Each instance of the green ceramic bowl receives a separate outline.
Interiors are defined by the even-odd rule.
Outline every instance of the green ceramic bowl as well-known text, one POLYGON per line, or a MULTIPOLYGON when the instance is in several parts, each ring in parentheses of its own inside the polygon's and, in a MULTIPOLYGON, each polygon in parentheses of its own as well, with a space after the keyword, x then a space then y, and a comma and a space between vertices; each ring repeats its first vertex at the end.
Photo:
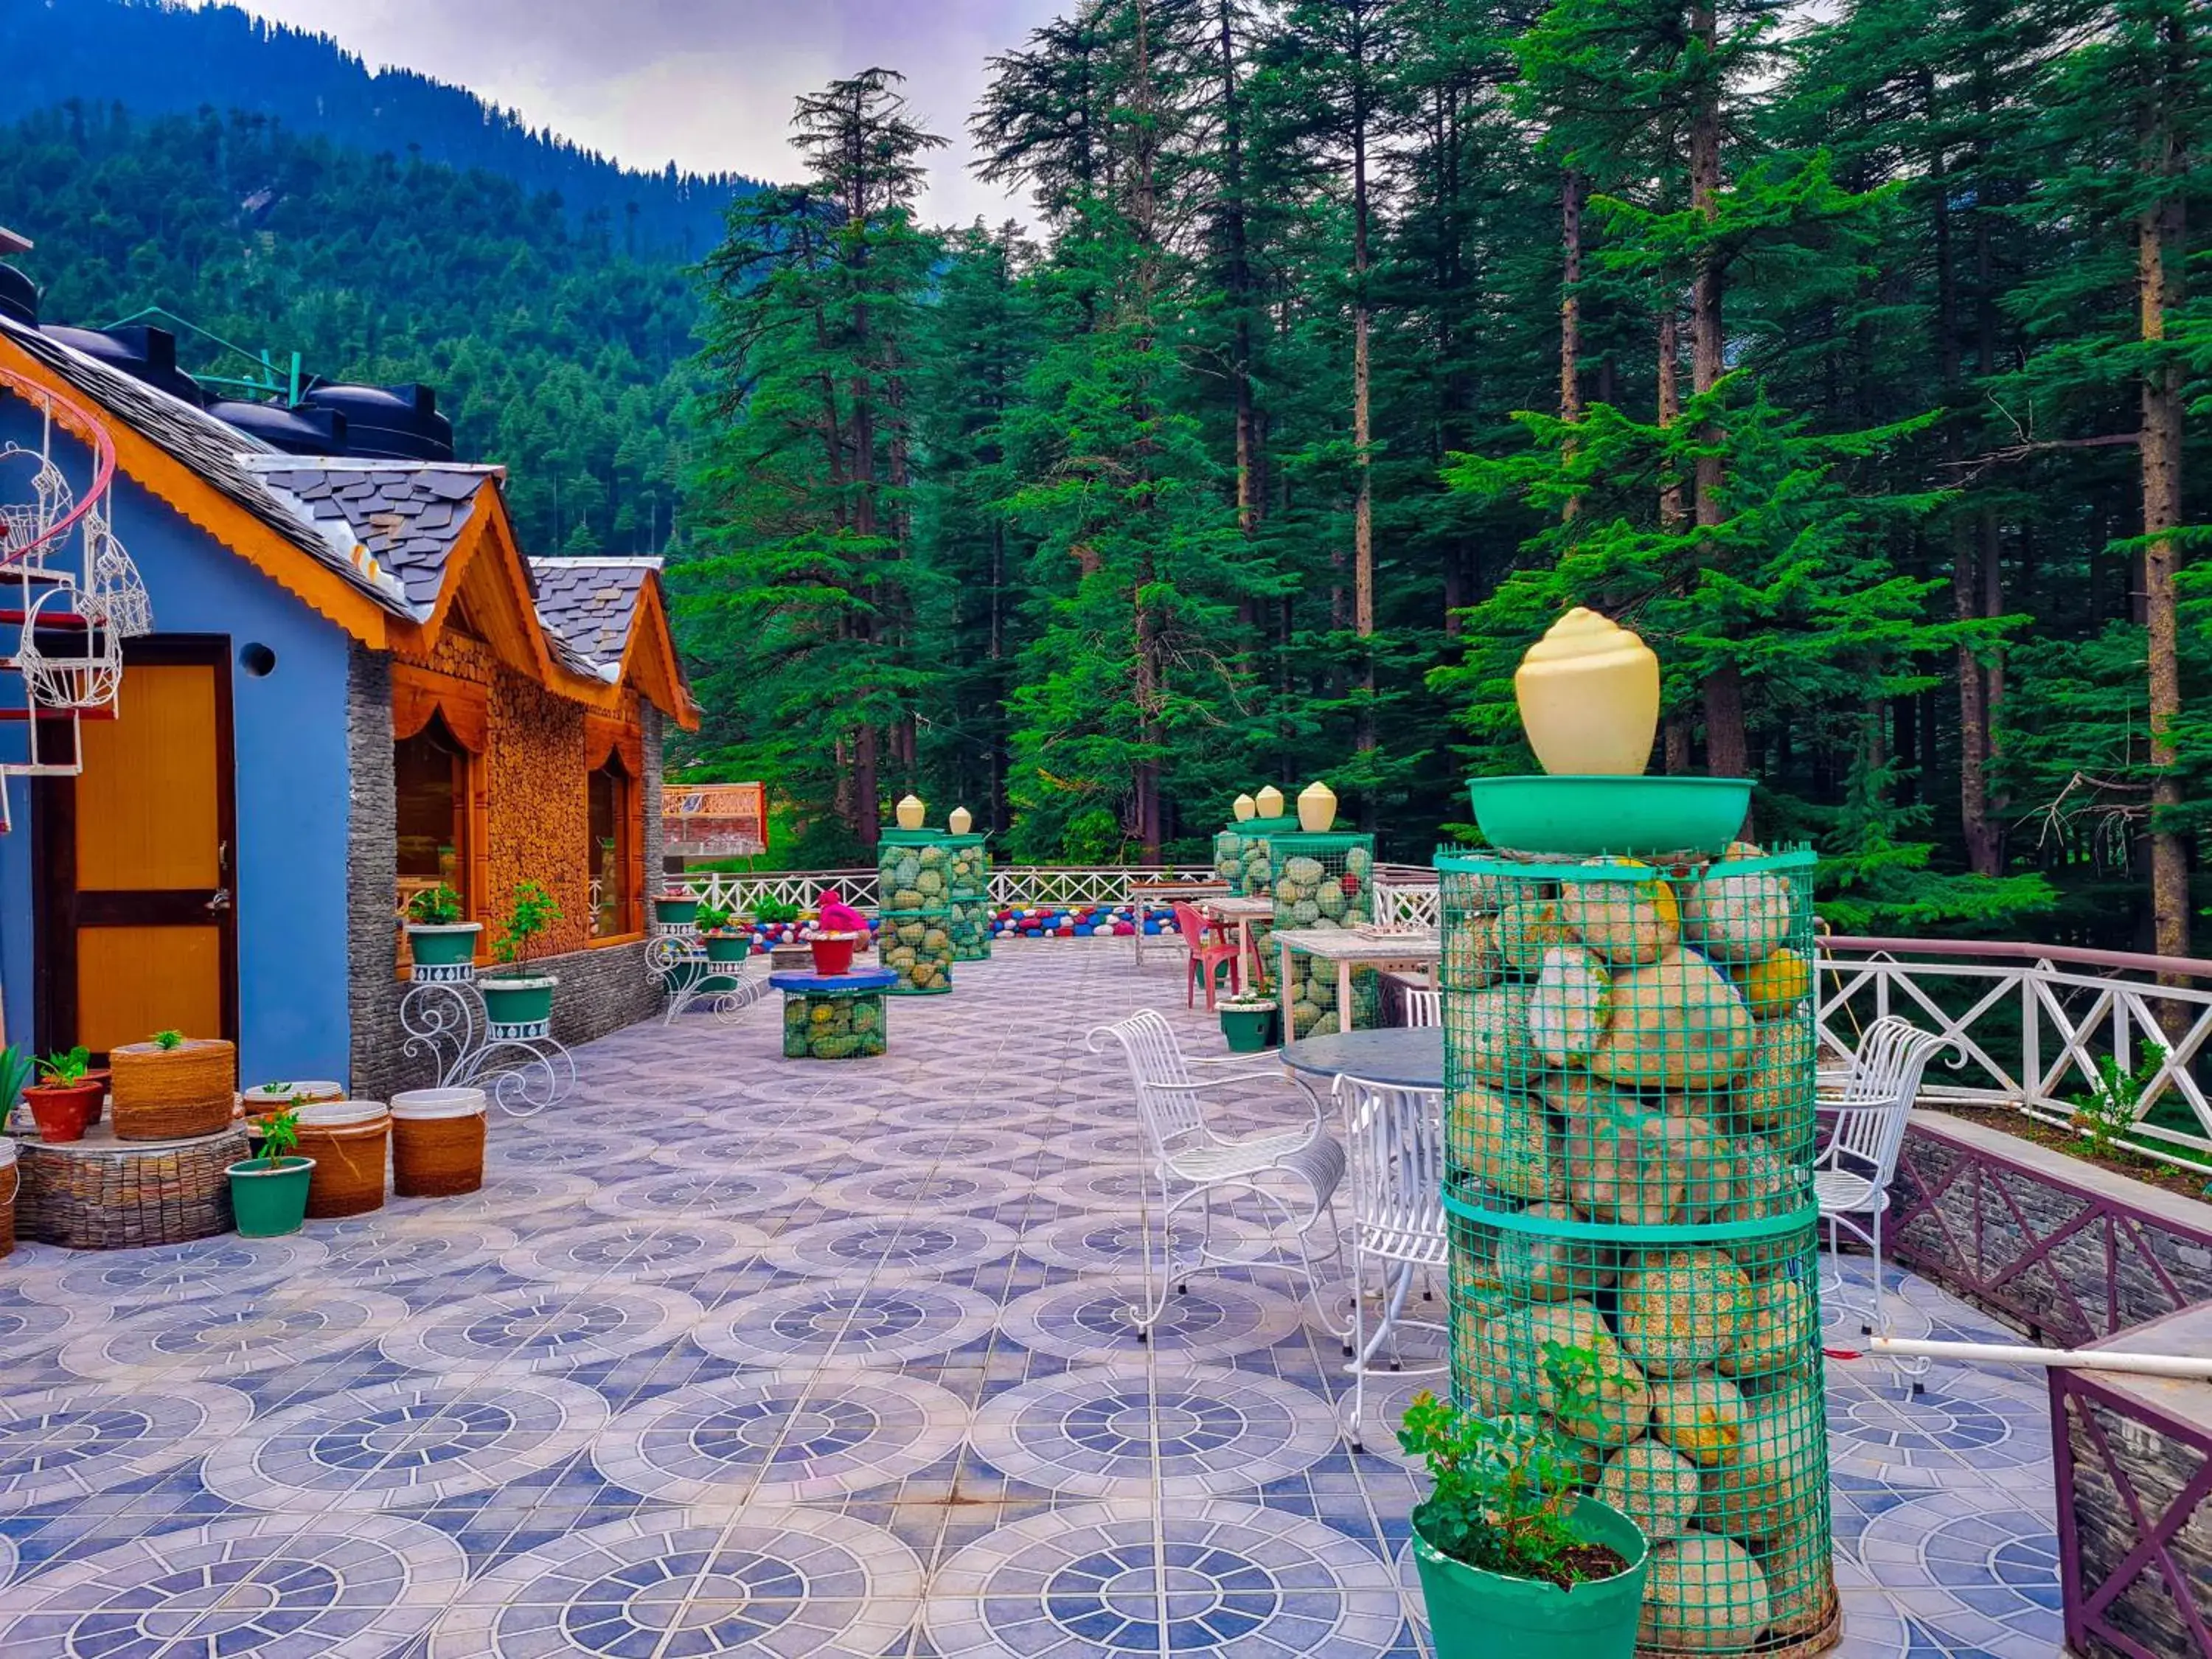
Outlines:
POLYGON ((1475 820, 1488 842, 1516 852, 1592 856, 1600 854, 1650 855, 1680 853, 1721 854, 1738 836, 1747 815, 1752 786, 1748 780, 1689 776, 1521 775, 1472 779, 1468 786, 1475 820))

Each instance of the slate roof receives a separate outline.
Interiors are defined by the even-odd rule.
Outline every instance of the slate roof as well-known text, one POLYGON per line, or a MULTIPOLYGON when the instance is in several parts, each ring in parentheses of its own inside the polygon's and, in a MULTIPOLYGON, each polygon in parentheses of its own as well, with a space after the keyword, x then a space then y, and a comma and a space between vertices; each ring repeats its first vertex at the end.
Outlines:
POLYGON ((452 463, 308 458, 258 454, 245 458, 246 466, 312 520, 334 527, 342 525, 402 584, 408 605, 417 621, 427 619, 435 609, 449 560, 477 507, 479 492, 504 476, 501 467, 452 463))
POLYGON ((410 614, 404 583, 370 565, 357 538, 320 532, 257 477, 254 463, 276 453, 267 446, 197 407, 5 317, 0 317, 0 336, 79 392, 103 406, 303 554, 335 571, 383 609, 400 617, 410 614))
POLYGON ((558 640, 599 661, 618 665, 626 649, 635 622, 640 598, 652 574, 662 567, 659 558, 605 559, 585 557, 536 557, 530 561, 538 587, 538 610, 547 628, 558 640))

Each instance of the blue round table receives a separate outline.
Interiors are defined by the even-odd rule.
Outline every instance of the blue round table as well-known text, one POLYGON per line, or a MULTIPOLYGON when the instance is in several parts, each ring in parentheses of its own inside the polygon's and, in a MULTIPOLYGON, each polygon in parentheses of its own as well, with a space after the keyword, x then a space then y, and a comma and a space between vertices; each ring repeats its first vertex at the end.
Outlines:
POLYGON ((1404 1088, 1441 1090, 1443 1086, 1444 1060, 1441 1028, 1435 1027, 1364 1030, 1306 1038, 1284 1046, 1279 1051, 1279 1060, 1292 1072, 1321 1079, 1349 1074, 1373 1083, 1404 1088))

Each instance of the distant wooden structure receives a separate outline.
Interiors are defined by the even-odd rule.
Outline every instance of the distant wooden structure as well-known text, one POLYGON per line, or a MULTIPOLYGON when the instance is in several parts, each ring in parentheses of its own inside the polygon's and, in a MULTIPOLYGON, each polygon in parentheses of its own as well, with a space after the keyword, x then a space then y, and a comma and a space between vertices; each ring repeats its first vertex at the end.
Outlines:
POLYGON ((759 782, 663 785, 664 855, 672 863, 698 859, 753 856, 768 850, 768 827, 764 787, 759 782))

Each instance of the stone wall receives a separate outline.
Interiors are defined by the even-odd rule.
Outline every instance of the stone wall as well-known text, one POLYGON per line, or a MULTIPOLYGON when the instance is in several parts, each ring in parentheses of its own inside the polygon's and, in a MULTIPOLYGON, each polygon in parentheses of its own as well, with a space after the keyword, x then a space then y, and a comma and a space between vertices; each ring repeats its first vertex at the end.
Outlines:
MULTIPOLYGON (((2134 1659, 2145 1654, 2212 1657, 2212 1493, 2201 1485, 2212 1462, 2212 1383, 2112 1372, 2053 1370, 2049 1374, 2055 1420, 2064 1426, 2059 1485, 2062 1577, 2069 1651, 2095 1659, 2134 1659)), ((2139 1352, 2199 1355, 2212 1352, 2212 1304, 2129 1331, 2117 1346, 2139 1352)))
POLYGON ((2066 1346, 2087 1344, 2212 1297, 2212 1208, 1965 1119, 1916 1112, 1893 1187, 1889 1237, 1895 1258, 2039 1340, 2066 1346))
POLYGON ((389 995, 398 974, 398 945, 394 919, 398 856, 390 659, 356 642, 351 647, 348 721, 350 806, 346 866, 350 1078, 349 1088, 367 1098, 385 1098, 382 1056, 397 1053, 400 1039, 396 999, 389 995))
MULTIPOLYGON (((480 642, 451 635, 441 646, 437 668, 479 677, 491 687, 491 741, 485 758, 487 859, 494 916, 514 881, 534 876, 552 890, 567 918, 551 936, 551 952, 532 963, 561 977, 553 1032, 564 1044, 580 1044, 659 1012, 660 997, 644 970, 644 942, 583 948, 589 917, 583 710, 497 665, 480 642)), ((407 1055, 398 1010, 409 985, 398 977, 396 818, 390 661, 381 654, 356 647, 349 686, 349 755, 352 775, 347 879, 351 1073, 348 1086, 358 1097, 378 1099, 435 1082, 433 1058, 407 1055)), ((664 720, 649 704, 640 707, 643 870, 656 872, 663 844, 659 808, 664 720)))

